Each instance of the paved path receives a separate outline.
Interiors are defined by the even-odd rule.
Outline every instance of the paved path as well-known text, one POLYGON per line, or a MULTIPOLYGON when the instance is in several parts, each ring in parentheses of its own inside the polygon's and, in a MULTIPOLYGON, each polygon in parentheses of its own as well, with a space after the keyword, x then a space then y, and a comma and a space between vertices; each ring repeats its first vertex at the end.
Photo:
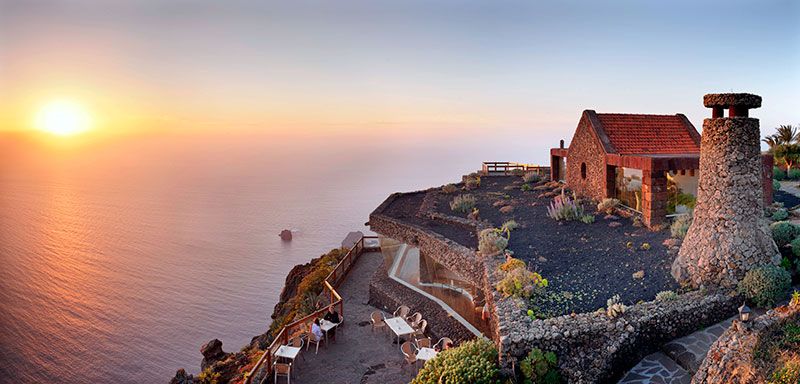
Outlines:
POLYGON ((662 346, 662 350, 647 356, 628 372, 619 382, 620 384, 671 383, 690 383, 692 377, 699 367, 706 355, 711 345, 731 324, 733 317, 684 337, 669 342, 662 346))
MULTIPOLYGON (((783 191, 794 195, 800 197, 800 183, 796 180, 789 181, 785 180, 786 181, 780 181, 781 186, 781 190, 783 191)), ((789 208, 791 207, 786 207, 789 208)))
MULTIPOLYGON (((692 377, 697 371, 712 345, 730 326, 738 315, 684 337, 673 340, 663 345, 661 350, 647 356, 628 372, 618 383, 623 384, 668 383, 690 383, 692 377)), ((767 311, 762 308, 753 308, 753 317, 762 316, 767 311)), ((785 300, 781 305, 789 302, 785 300)))
MULTIPOLYGON (((403 356, 397 344, 393 344, 386 330, 372 331, 369 321, 370 313, 377 309, 367 304, 370 278, 383 260, 382 254, 377 252, 363 254, 337 291, 343 296, 345 323, 337 332, 337 341, 325 347, 324 343, 320 346, 319 353, 314 355, 314 345, 307 351, 303 350, 294 367, 295 373, 291 383, 357 384, 378 383, 383 384, 408 383, 416 376, 416 368, 404 363, 403 356)), ((279 378, 278 383, 284 383, 285 378, 279 378)))

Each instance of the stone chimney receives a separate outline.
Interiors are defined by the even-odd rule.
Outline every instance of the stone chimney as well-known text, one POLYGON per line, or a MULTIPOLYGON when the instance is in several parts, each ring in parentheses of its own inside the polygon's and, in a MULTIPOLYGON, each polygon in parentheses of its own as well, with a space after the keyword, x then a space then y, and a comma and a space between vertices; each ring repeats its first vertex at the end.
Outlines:
POLYGON ((677 257, 672 266, 672 276, 681 283, 687 283, 694 287, 711 286, 734 287, 747 271, 757 266, 772 263, 777 264, 780 260, 780 253, 772 238, 764 212, 762 181, 762 158, 760 152, 760 132, 758 119, 748 117, 750 108, 760 108, 762 100, 760 96, 743 93, 729 94, 708 94, 704 96, 704 105, 712 110, 712 118, 704 120, 701 142, 699 185, 693 223, 689 229, 677 257), (730 116, 722 117, 726 108, 730 116))

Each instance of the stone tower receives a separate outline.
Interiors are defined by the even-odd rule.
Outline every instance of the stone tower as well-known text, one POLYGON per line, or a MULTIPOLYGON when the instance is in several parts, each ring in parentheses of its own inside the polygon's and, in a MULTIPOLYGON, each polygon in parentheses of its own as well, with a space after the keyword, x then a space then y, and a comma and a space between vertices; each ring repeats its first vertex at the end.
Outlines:
POLYGON ((704 120, 701 139, 700 172, 696 207, 694 211, 694 220, 685 238, 678 255, 672 266, 672 275, 677 281, 697 287, 701 285, 732 287, 752 268, 760 265, 779 262, 780 256, 764 215, 759 120, 748 116, 748 109, 761 107, 761 96, 743 93, 709 94, 704 96, 704 105, 712 110, 712 118, 704 120), (725 109, 729 111, 729 117, 722 117, 725 109))

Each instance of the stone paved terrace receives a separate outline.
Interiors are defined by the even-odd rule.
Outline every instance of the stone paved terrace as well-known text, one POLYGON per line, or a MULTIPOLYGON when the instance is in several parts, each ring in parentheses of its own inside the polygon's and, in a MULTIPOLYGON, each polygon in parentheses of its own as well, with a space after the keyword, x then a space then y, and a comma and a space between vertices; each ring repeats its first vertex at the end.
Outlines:
MULTIPOLYGON (((311 345, 308 351, 304 350, 295 362, 292 383, 305 384, 323 383, 328 384, 354 384, 365 383, 396 384, 409 382, 416 376, 416 368, 404 363, 403 356, 397 344, 393 344, 388 330, 384 329, 373 332, 369 320, 370 313, 377 309, 368 305, 369 281, 374 272, 381 264, 383 257, 380 252, 371 252, 362 255, 345 280, 337 290, 343 296, 345 323, 337 332, 337 342, 332 342, 326 347, 324 343, 320 345, 318 354, 314 355, 314 345, 311 345)), ((285 383, 285 378, 279 378, 277 383, 285 383)))

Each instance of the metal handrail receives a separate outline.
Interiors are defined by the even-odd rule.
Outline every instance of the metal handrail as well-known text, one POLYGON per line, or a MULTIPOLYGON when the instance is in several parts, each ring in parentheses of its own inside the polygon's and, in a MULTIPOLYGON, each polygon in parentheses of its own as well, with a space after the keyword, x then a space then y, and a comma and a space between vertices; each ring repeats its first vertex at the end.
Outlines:
POLYGON ((377 236, 362 236, 339 262, 323 281, 323 291, 326 290, 330 293, 331 304, 300 319, 292 322, 282 327, 269 346, 264 352, 255 365, 247 374, 243 382, 245 384, 251 384, 253 379, 262 368, 266 368, 266 374, 263 378, 268 378, 271 373, 273 355, 281 345, 287 344, 290 339, 297 332, 297 328, 304 329, 315 319, 325 314, 329 306, 337 306, 339 312, 343 317, 344 313, 343 299, 340 294, 334 289, 342 283, 357 259, 366 251, 373 251, 381 247, 367 247, 365 243, 365 239, 377 239, 377 236))

